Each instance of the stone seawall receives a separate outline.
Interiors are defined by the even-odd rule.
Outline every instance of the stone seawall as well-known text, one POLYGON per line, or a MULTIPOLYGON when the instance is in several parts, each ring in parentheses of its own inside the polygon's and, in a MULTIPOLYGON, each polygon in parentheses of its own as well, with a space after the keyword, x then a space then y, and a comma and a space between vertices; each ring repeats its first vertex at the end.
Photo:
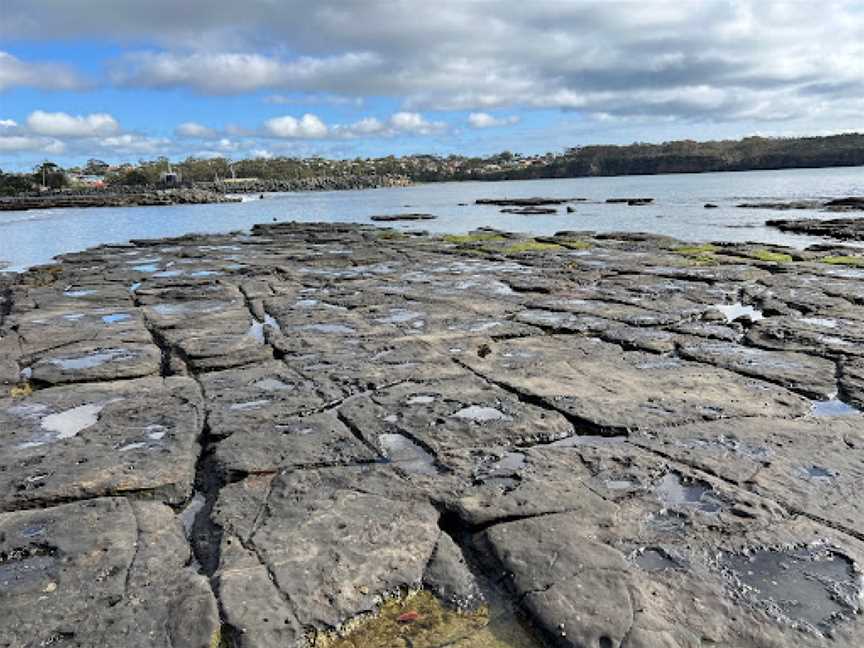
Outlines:
POLYGON ((461 648, 746 646, 860 648, 864 546, 864 379, 864 269, 825 260, 857 255, 850 249, 795 250, 742 244, 691 245, 653 235, 569 233, 534 240, 488 230, 437 238, 363 226, 285 223, 257 226, 251 234, 192 236, 97 247, 0 282, 0 646, 135 646, 140 648, 457 646, 461 648))

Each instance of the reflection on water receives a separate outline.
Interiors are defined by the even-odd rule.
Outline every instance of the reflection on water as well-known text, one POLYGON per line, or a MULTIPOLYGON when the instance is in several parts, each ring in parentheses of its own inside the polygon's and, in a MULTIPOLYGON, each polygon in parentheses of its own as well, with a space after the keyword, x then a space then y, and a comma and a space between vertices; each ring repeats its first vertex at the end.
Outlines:
MULTIPOLYGON (((664 234, 688 241, 755 241, 804 247, 819 239, 780 232, 763 226, 765 220, 778 217, 776 211, 735 208, 737 203, 825 198, 864 194, 864 173, 856 168, 698 174, 494 182, 435 183, 410 187, 357 191, 268 194, 265 199, 226 204, 152 207, 35 210, 0 213, 0 256, 14 270, 49 261, 53 256, 106 243, 121 243, 132 239, 177 236, 191 232, 225 232, 274 221, 318 221, 371 223, 370 215, 421 210, 438 215, 438 220, 419 223, 394 223, 397 229, 439 232, 463 232, 483 226, 534 234, 551 234, 559 230, 644 231, 664 234), (501 214, 498 207, 472 204, 479 197, 527 197, 583 197, 589 200, 575 204, 574 213, 559 209, 557 214, 540 216, 501 214), (654 203, 636 208, 621 204, 605 204, 606 199, 623 193, 654 197, 654 203), (704 210, 706 202, 719 205, 718 209, 704 210)), ((804 217, 830 218, 837 214, 805 210, 783 213, 783 218, 804 217)), ((137 264, 153 263, 149 259, 133 261, 137 264)))

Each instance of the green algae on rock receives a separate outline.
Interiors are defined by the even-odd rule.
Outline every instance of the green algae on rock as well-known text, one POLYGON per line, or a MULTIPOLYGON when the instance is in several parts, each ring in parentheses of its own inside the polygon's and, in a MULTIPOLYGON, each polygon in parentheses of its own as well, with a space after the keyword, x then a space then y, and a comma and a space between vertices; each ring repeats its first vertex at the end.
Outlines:
POLYGON ((508 611, 493 613, 485 606, 475 612, 464 613, 449 609, 428 591, 421 590, 400 598, 392 598, 382 604, 377 615, 362 617, 352 622, 345 633, 318 636, 314 648, 439 648, 445 646, 456 648, 538 648, 542 645, 528 633, 514 614, 508 611))

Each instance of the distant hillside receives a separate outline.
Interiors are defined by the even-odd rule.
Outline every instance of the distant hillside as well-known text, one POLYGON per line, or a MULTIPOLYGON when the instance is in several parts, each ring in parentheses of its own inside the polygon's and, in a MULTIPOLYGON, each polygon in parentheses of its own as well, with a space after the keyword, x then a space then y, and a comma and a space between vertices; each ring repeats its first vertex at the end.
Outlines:
POLYGON ((626 146, 589 146, 570 149, 564 154, 542 163, 503 169, 482 174, 487 179, 515 179, 686 173, 864 165, 864 134, 854 133, 825 137, 787 138, 748 137, 742 140, 697 142, 688 140, 654 144, 634 144, 626 146))

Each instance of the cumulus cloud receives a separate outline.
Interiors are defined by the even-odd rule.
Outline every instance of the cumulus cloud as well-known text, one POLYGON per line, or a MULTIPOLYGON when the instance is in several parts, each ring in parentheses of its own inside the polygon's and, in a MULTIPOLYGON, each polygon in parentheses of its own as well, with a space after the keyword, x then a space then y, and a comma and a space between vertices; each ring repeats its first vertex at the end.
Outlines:
POLYGON ((58 137, 88 137, 113 134, 119 132, 120 128, 118 123, 114 117, 106 113, 96 113, 84 116, 75 116, 61 112, 51 113, 40 110, 36 110, 27 117, 26 124, 29 131, 35 134, 58 137))
POLYGON ((375 54, 360 52, 351 52, 325 57, 301 57, 290 60, 283 60, 254 53, 225 53, 197 52, 185 54, 169 52, 136 52, 127 54, 111 65, 110 78, 118 85, 155 88, 176 87, 189 87, 203 93, 220 94, 235 94, 267 88, 278 88, 304 90, 326 90, 343 86, 357 76, 369 72, 381 62, 375 54))
POLYGON ((471 127, 480 129, 485 128, 498 127, 515 124, 519 122, 519 116, 496 117, 484 112, 471 112, 468 117, 468 122, 471 127))
POLYGON ((30 152, 36 152, 54 155, 63 153, 66 147, 64 143, 58 140, 21 135, 12 135, 6 136, 0 135, 0 150, 7 153, 30 152))
POLYGON ((0 91, 15 87, 30 87, 49 90, 73 90, 83 88, 85 84, 79 75, 66 65, 55 63, 31 62, 24 61, 4 51, 0 51, 0 91))
POLYGON ((392 115, 390 119, 390 124, 395 131, 425 135, 440 132, 446 129, 446 123, 442 122, 428 122, 420 113, 414 112, 399 112, 392 115))
POLYGON ((288 138, 321 139, 328 135, 329 129, 320 118, 315 115, 307 113, 299 119, 288 115, 269 119, 264 123, 264 129, 268 135, 279 138, 288 138))
POLYGON ((197 123, 195 122, 185 122, 178 125, 174 132, 179 136, 184 138, 207 139, 215 138, 217 136, 217 132, 213 129, 197 123))
POLYGON ((839 0, 818 4, 780 0, 610 2, 595 0, 572 3, 504 0, 494 5, 443 0, 432 10, 426 2, 356 3, 249 0, 239 15, 227 0, 188 0, 187 10, 178 14, 168 0, 108 7, 108 0, 51 2, 36 21, 31 1, 7 0, 6 31, 23 37, 121 35, 131 41, 158 43, 162 49, 123 55, 112 65, 112 79, 119 84, 150 87, 187 87, 203 93, 240 93, 272 88, 345 97, 391 96, 401 101, 405 110, 465 110, 480 113, 499 108, 552 108, 613 115, 625 112, 661 118, 731 120, 774 113, 770 108, 791 97, 785 117, 814 117, 811 96, 818 92, 821 119, 843 109, 850 92, 860 93, 864 79, 864 8, 855 0, 839 0), (734 98, 706 106, 703 102, 667 100, 669 93, 683 94, 701 86, 734 98), (284 43, 290 43, 291 56, 284 55, 284 43))

